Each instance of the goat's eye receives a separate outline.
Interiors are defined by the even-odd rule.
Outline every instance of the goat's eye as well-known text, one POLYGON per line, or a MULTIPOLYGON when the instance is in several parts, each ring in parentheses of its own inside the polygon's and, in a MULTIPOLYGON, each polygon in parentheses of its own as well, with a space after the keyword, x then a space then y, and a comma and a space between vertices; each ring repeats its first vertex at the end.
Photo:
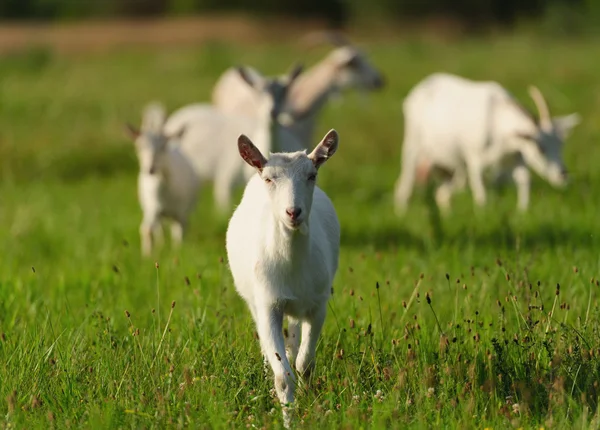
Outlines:
POLYGON ((318 176, 314 173, 312 174, 310 174, 308 178, 309 181, 314 181, 316 180, 316 176, 318 176))
POLYGON ((272 179, 268 178, 264 178, 264 182, 267 184, 268 184, 272 183, 272 179))

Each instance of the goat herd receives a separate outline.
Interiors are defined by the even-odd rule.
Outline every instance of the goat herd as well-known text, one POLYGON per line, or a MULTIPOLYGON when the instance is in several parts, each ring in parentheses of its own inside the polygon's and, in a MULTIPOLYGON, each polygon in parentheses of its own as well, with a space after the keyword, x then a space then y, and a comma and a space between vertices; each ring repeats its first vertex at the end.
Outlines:
MULTIPOLYGON (((176 111, 167 118, 164 108, 155 102, 145 108, 140 129, 129 125, 128 130, 134 139, 140 166, 138 190, 143 216, 140 231, 143 254, 152 252, 153 236, 161 227, 161 218, 170 218, 173 243, 180 242, 203 181, 213 180, 216 205, 223 213, 231 208, 232 189, 243 177, 247 186, 230 221, 226 237, 227 254, 236 289, 248 305, 257 328, 264 360, 274 372, 276 393, 283 407, 284 425, 289 426, 291 417, 288 407, 293 402, 296 379, 291 362, 301 378, 306 378, 314 367, 315 349, 325 318, 327 303, 338 264, 340 228, 334 208, 326 194, 315 185, 319 168, 337 151, 339 138, 336 130, 331 130, 309 154, 317 116, 332 93, 353 87, 372 91, 384 87, 383 75, 369 62, 364 54, 339 35, 328 35, 338 47, 304 74, 298 65, 282 77, 268 78, 248 66, 227 69, 213 89, 213 104, 191 104, 176 111), (283 336, 283 317, 288 317, 288 337, 283 336)), ((474 82, 456 76, 438 73, 423 79, 404 100, 405 133, 401 173, 394 190, 397 213, 403 213, 416 181, 424 181, 435 171, 444 175, 434 197, 440 210, 448 210, 453 193, 469 184, 476 205, 485 204, 484 171, 495 170, 498 179, 510 176, 518 188, 518 209, 525 210, 529 203, 530 167, 554 186, 564 186, 567 178, 561 152, 564 138, 579 121, 577 113, 552 119, 544 97, 535 86, 529 90, 539 112, 539 121, 496 82, 474 82)))

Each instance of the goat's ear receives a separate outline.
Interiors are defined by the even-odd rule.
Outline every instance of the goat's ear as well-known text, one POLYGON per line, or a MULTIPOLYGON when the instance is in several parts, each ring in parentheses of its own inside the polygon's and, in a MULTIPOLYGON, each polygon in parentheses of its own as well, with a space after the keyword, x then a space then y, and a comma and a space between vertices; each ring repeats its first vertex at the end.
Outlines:
POLYGON ((241 134, 238 139, 238 149, 241 156, 247 164, 255 168, 261 173, 265 165, 266 165, 267 161, 260 151, 245 134, 241 134))
POLYGON ((259 88, 265 82, 261 75, 254 70, 248 67, 244 66, 236 66, 235 68, 240 77, 249 85, 254 88, 259 88))
POLYGON ((569 136, 573 128, 578 125, 581 121, 581 117, 577 112, 572 114, 553 118, 552 121, 554 125, 560 136, 564 138, 569 136))
POLYGON ((304 69, 304 64, 300 63, 296 63, 290 71, 288 75, 290 84, 294 81, 300 76, 304 69))
POLYGON ((335 129, 331 129, 324 137, 322 140, 309 155, 308 157, 313 161, 314 165, 318 168, 329 158, 337 151, 339 140, 339 136, 335 129))
POLYGON ((130 123, 126 123, 124 127, 124 130, 127 135, 131 138, 135 140, 140 134, 140 130, 136 127, 130 123))
POLYGON ((517 137, 521 139, 532 141, 537 141, 537 136, 531 133, 527 132, 518 132, 514 135, 517 137))
POLYGON ((179 139, 185 134, 186 130, 186 126, 183 126, 171 134, 165 135, 166 138, 170 140, 173 139, 179 139))

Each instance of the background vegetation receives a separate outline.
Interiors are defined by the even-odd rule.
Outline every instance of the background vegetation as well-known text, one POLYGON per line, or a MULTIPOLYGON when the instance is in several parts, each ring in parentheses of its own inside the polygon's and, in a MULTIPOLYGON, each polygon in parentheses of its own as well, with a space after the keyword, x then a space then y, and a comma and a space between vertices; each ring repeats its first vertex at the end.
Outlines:
POLYGON ((521 18, 536 18, 568 14, 571 21, 575 15, 580 24, 597 25, 600 21, 600 3, 596 0, 368 0, 315 0, 293 1, 259 0, 248 2, 240 0, 36 0, 4 0, 0 5, 0 18, 37 19, 48 20, 99 17, 131 17, 177 15, 193 13, 220 12, 245 12, 260 15, 265 14, 323 18, 335 26, 346 24, 351 20, 363 19, 365 15, 383 17, 403 21, 417 17, 441 16, 458 20, 475 29, 494 23, 505 25, 511 25, 521 18))

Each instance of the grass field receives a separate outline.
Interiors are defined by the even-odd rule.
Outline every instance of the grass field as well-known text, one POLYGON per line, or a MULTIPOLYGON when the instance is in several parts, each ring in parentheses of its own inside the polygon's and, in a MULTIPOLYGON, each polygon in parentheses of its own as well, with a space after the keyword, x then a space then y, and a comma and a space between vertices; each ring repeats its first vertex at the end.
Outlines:
MULTIPOLYGON (((395 39, 373 42, 366 50, 388 77, 389 87, 365 100, 349 93, 341 103, 331 103, 320 122, 319 136, 333 126, 341 133, 340 149, 319 175, 320 186, 333 198, 343 229, 340 267, 317 355, 317 369, 310 389, 297 391, 298 426, 306 428, 597 428, 600 372, 599 252, 600 174, 600 90, 598 40, 555 41, 499 35, 490 39, 453 42, 395 39), (429 208, 424 190, 417 191, 406 218, 397 219, 392 212, 392 189, 398 172, 402 136, 401 103, 408 90, 428 73, 443 70, 473 78, 500 80, 529 107, 526 86, 534 82, 543 90, 555 115, 579 111, 584 120, 565 147, 565 159, 574 181, 563 193, 536 179, 529 214, 518 215, 514 187, 489 192, 489 206, 475 212, 468 191, 456 197, 451 215, 439 220, 429 208)), ((197 47, 126 48, 94 53, 59 53, 41 46, 0 57, 0 428, 280 428, 280 409, 271 392, 273 382, 264 378, 259 349, 249 312, 234 290, 223 245, 227 221, 213 210, 211 190, 203 194, 183 247, 177 251, 165 246, 151 259, 140 258, 138 231, 141 215, 136 196, 137 163, 132 146, 122 131, 123 121, 137 121, 145 102, 160 99, 171 109, 193 101, 208 100, 212 83, 226 66, 247 62, 270 74, 280 73, 299 57, 312 64, 327 52, 327 47, 307 52, 294 45, 257 43, 252 49, 213 41, 197 47)))

